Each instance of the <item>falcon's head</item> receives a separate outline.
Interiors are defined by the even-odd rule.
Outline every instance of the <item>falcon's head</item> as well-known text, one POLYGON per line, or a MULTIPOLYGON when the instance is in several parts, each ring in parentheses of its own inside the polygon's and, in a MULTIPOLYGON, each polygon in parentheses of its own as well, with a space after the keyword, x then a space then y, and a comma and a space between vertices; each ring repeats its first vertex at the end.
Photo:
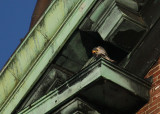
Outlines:
POLYGON ((98 58, 102 57, 111 62, 116 62, 114 60, 110 59, 107 53, 103 47, 99 46, 94 48, 93 47, 92 53, 94 57, 98 58))
POLYGON ((100 46, 93 48, 92 51, 93 56, 95 56, 97 58, 104 56, 108 56, 108 55, 104 48, 100 46))

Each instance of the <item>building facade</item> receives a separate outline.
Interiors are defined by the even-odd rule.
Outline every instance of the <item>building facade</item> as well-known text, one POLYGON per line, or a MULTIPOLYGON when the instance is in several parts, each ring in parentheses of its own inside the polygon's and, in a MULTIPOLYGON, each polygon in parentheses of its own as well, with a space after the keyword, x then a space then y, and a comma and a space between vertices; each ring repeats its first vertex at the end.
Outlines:
POLYGON ((135 113, 140 114, 156 114, 160 113, 160 82, 159 62, 160 48, 160 18, 159 7, 160 1, 156 0, 151 1, 147 0, 51 0, 38 0, 36 5, 31 24, 30 31, 0 73, 0 112, 3 114, 18 114, 45 114, 43 113, 52 114, 127 114, 131 114, 135 113), (108 54, 115 62, 113 63, 103 58, 100 58, 91 62, 92 55, 91 51, 95 46, 100 46, 104 47, 108 54))

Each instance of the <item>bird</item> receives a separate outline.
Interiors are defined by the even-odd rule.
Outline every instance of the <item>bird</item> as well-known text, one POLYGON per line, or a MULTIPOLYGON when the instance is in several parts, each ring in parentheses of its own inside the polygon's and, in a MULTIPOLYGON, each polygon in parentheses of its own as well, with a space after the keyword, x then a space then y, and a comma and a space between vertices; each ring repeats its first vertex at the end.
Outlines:
POLYGON ((111 62, 116 62, 110 58, 109 57, 106 51, 102 46, 99 46, 94 48, 93 47, 92 52, 93 56, 98 59, 98 58, 102 57, 111 62))

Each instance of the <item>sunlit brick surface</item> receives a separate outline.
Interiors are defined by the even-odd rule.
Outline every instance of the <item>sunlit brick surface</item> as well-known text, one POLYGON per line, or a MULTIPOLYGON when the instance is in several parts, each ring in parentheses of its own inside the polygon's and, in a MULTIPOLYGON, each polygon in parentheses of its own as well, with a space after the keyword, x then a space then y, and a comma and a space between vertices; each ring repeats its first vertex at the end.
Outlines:
POLYGON ((145 105, 142 109, 137 112, 137 114, 160 114, 160 58, 157 62, 151 69, 148 73, 145 78, 150 78, 148 77, 153 76, 153 81, 152 86, 150 92, 150 99, 148 103, 148 104, 145 105))

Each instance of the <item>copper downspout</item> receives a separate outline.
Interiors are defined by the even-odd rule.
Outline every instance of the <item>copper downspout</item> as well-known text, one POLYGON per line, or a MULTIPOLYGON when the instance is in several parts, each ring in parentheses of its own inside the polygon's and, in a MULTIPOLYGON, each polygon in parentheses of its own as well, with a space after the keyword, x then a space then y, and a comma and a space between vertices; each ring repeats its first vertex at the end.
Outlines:
POLYGON ((48 7, 52 0, 37 0, 37 2, 33 13, 32 16, 30 27, 30 29, 35 25, 44 12, 48 7))

